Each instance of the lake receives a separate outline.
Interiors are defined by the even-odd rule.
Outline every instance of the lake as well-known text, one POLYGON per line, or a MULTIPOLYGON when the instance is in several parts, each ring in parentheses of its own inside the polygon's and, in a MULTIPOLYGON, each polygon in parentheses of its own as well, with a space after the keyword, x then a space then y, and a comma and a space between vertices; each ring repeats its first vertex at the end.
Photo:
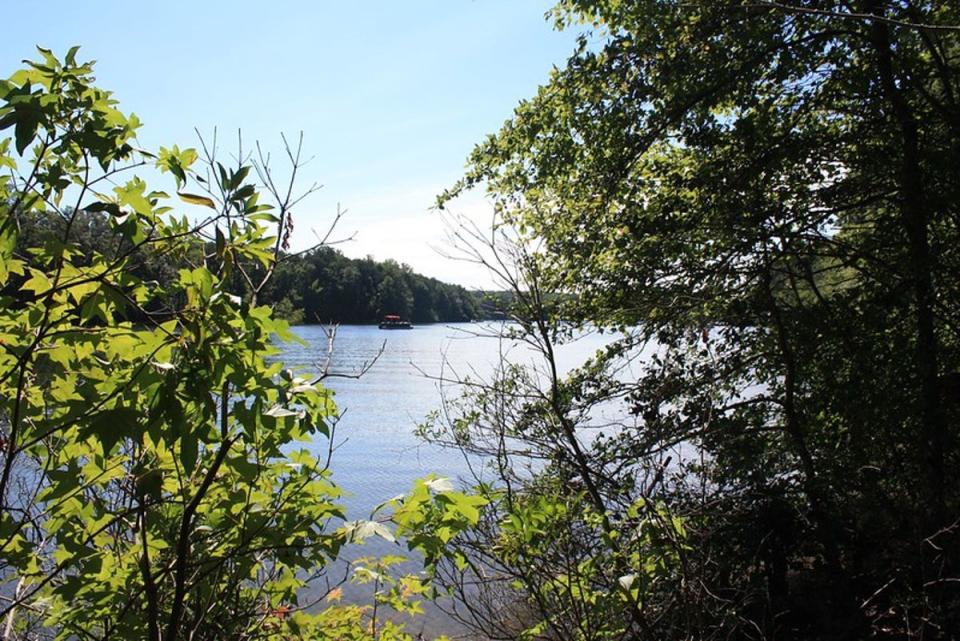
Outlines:
MULTIPOLYGON (((528 347, 477 335, 481 331, 497 330, 499 325, 462 323, 425 325, 409 330, 380 330, 376 325, 344 325, 338 326, 325 386, 332 390, 342 418, 337 426, 331 467, 334 482, 346 491, 344 502, 349 519, 366 518, 378 503, 410 490, 414 480, 432 473, 455 480, 469 475, 467 466, 460 452, 425 443, 415 435, 415 426, 441 405, 443 391, 436 377, 490 376, 503 354, 512 362, 530 362, 534 355, 528 347), (363 371, 370 366, 359 378, 347 378, 363 371)), ((292 329, 307 344, 284 343, 278 359, 300 374, 317 373, 327 358, 327 336, 322 326, 299 326, 292 329)), ((590 334, 558 351, 558 361, 563 370, 576 365, 610 340, 609 335, 590 334)), ((423 626, 427 634, 458 631, 444 624, 443 616, 431 607, 424 622, 415 622, 414 634, 423 626)), ((348 559, 362 555, 396 553, 401 549, 384 541, 372 540, 362 549, 345 552, 348 559)), ((369 590, 347 590, 348 598, 369 599, 369 590)), ((326 455, 327 441, 316 443, 316 454, 326 455)), ((456 393, 449 385, 446 392, 456 393)))
MULTIPOLYGON (((337 426, 331 467, 336 483, 349 493, 345 500, 349 518, 364 518, 379 502, 409 490, 414 479, 433 473, 454 479, 468 472, 461 453, 425 443, 414 434, 416 425, 441 406, 443 389, 449 394, 457 391, 449 384, 442 388, 436 378, 481 377, 490 376, 503 354, 512 362, 531 361, 533 352, 527 347, 476 334, 484 330, 496 329, 496 325, 462 323, 422 325, 410 330, 382 330, 370 325, 340 325, 337 330, 326 387, 331 389, 342 417, 337 426), (361 372, 369 367, 359 378, 348 378, 361 372)), ((297 372, 318 372, 327 357, 327 334, 322 326, 299 326, 292 329, 307 344, 284 343, 278 359, 297 372)), ((589 334, 573 344, 562 346, 557 355, 562 370, 581 362, 609 341, 609 335, 589 334)), ((326 453, 327 442, 321 442, 317 454, 326 453)))

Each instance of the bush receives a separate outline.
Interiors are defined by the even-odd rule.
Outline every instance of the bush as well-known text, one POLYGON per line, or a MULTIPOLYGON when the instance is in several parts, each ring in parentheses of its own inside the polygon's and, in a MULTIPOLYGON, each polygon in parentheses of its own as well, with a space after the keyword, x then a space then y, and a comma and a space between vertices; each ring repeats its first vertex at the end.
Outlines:
MULTIPOLYGON (((307 583, 321 574, 345 543, 359 540, 356 526, 342 527, 343 511, 325 459, 318 459, 303 443, 328 436, 336 410, 330 393, 315 380, 299 378, 272 360, 271 336, 292 339, 286 323, 255 301, 288 239, 289 199, 266 204, 252 176, 269 176, 269 166, 226 168, 206 153, 206 179, 196 170, 198 151, 174 147, 153 153, 134 146, 139 120, 118 110, 110 93, 93 86, 92 65, 76 62, 76 47, 61 61, 41 48, 42 58, 0 84, 0 130, 12 128, 14 138, 0 141, 0 165, 11 173, 0 185, 0 424, 2 431, 0 539, 3 602, 0 609, 10 632, 24 637, 173 639, 322 638, 368 638, 379 631, 362 605, 332 605, 310 615, 297 600, 307 583), (138 261, 146 254, 182 267, 163 285, 138 276, 138 261), (136 172, 150 167, 172 176, 176 197, 150 188, 136 172), (99 220, 96 248, 85 240, 82 221, 99 220), (27 221, 50 220, 47 234, 22 234, 27 221), (241 299, 230 286, 243 281, 248 297, 241 299), (190 215, 173 213, 188 204, 190 215)), ((428 506, 448 493, 436 492, 407 504, 406 511, 428 506)), ((410 638, 393 626, 379 638, 410 638)))

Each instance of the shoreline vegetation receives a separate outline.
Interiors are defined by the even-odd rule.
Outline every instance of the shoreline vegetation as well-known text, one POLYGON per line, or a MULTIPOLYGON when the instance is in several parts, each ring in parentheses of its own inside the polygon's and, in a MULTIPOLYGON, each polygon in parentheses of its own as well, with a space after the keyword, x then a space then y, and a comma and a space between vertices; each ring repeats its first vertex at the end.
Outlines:
MULTIPOLYGON (((280 253, 280 259, 266 285, 258 294, 258 302, 271 307, 275 316, 294 324, 377 324, 388 314, 395 314, 414 323, 455 322, 502 319, 511 297, 505 292, 475 291, 418 274, 408 266, 391 260, 376 261, 370 257, 359 259, 348 258, 335 248, 321 246, 299 254, 280 253)), ((147 282, 163 283, 175 279, 179 270, 191 266, 200 256, 180 256, 158 252, 150 245, 134 249, 116 244, 110 231, 110 216, 102 212, 82 209, 74 212, 67 206, 64 216, 52 211, 35 212, 18 218, 17 251, 22 254, 30 247, 41 246, 62 237, 68 222, 80 258, 99 254, 112 259, 129 252, 129 273, 147 282)), ((235 273, 229 286, 239 295, 249 297, 251 289, 239 273, 235 273)), ((15 280, 5 286, 6 292, 16 300, 17 284, 15 280)), ((250 272, 253 277, 263 277, 263 267, 251 263, 250 272)), ((156 305, 152 312, 161 313, 163 307, 156 305)))
POLYGON ((287 185, 259 149, 223 160, 201 135, 198 148, 138 147, 139 118, 123 112, 72 47, 61 60, 46 48, 0 88, 0 302, 0 614, 3 641, 139 640, 160 641, 415 641, 394 616, 416 615, 429 598, 479 638, 525 641, 956 641, 960 636, 960 8, 956 0, 630 0, 559 0, 548 18, 579 36, 573 53, 499 129, 474 147, 462 179, 437 198, 439 210, 480 189, 493 210, 488 229, 454 217, 457 257, 486 267, 504 290, 484 296, 416 274, 396 261, 350 260, 325 244, 292 255, 293 210, 312 189, 296 194, 303 142, 284 139, 287 185), (335 474, 340 412, 329 387, 331 352, 308 373, 275 361, 292 321, 374 323, 389 313, 414 322, 479 319, 500 309, 512 320, 497 327, 470 326, 470 337, 488 337, 492 368, 440 366, 437 407, 417 428, 417 436, 463 455, 470 479, 427 476, 357 520, 347 516, 335 474), (563 347, 589 326, 611 337, 573 367, 561 361, 563 347), (404 551, 357 560, 331 576, 369 538, 404 551), (366 603, 345 603, 347 581, 372 587, 366 603), (136 173, 144 166, 158 177, 150 186, 136 173), (408 572, 405 553, 423 562, 408 572))
MULTIPOLYGON (((119 110, 110 93, 94 85, 93 64, 77 60, 77 46, 60 59, 46 48, 0 86, 0 164, 6 173, 0 179, 0 457, 0 611, 4 640, 145 639, 150 641, 338 638, 347 641, 412 641, 394 616, 419 613, 421 600, 431 597, 430 572, 447 553, 444 543, 475 522, 486 499, 457 490, 448 480, 429 476, 380 506, 374 519, 347 520, 331 466, 338 415, 322 364, 297 376, 272 359, 279 351, 272 339, 291 340, 290 326, 261 301, 275 272, 288 258, 292 207, 301 197, 292 181, 281 186, 268 159, 236 153, 225 167, 202 137, 199 148, 141 149, 135 142, 140 120, 119 110), (422 561, 420 573, 401 569, 398 555, 356 560, 340 578, 330 576, 346 548, 372 537, 401 542, 422 561), (372 587, 368 603, 341 603, 344 581, 372 587), (136 175, 146 165, 158 171, 163 191, 136 175), (301 601, 309 584, 317 598, 301 601)), ((301 146, 285 140, 291 176, 301 166, 301 146)))

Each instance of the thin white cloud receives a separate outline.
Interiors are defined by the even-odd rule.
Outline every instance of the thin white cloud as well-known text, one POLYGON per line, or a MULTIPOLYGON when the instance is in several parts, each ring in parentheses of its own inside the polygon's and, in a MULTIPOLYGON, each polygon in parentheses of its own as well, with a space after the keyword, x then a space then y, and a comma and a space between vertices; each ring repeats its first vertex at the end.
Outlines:
MULTIPOLYGON (((362 258, 369 255, 380 261, 390 259, 409 265, 415 272, 447 282, 460 284, 468 288, 489 289, 495 284, 484 267, 466 261, 450 258, 450 254, 456 254, 450 244, 447 222, 444 216, 432 207, 441 188, 430 186, 365 194, 361 194, 343 206, 346 211, 333 238, 353 237, 350 241, 338 244, 337 248, 349 257, 362 258)), ((493 207, 479 194, 470 194, 457 200, 455 211, 480 225, 488 225, 493 207)), ((313 238, 313 234, 302 234, 299 242, 306 244, 313 238)), ((321 233, 326 229, 312 221, 309 226, 321 233)))

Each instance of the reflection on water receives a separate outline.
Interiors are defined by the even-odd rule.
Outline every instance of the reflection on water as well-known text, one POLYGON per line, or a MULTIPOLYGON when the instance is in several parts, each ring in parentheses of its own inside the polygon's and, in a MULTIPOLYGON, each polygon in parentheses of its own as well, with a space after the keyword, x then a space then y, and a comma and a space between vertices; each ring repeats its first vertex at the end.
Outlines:
MULTIPOLYGON (((378 503, 409 490, 414 480, 431 473, 455 479, 468 477, 468 467, 459 452, 424 443, 415 436, 415 426, 441 405, 442 391, 437 378, 488 377, 500 361, 501 354, 515 363, 532 359, 530 348, 476 335, 479 325, 461 324, 420 326, 408 331, 385 331, 373 326, 342 325, 338 328, 325 385, 334 392, 341 419, 337 425, 331 467, 334 481, 345 491, 344 502, 349 519, 366 518, 378 503), (373 359, 377 359, 359 378, 349 378, 365 370, 373 359)), ((300 326, 293 330, 307 344, 284 343, 278 359, 301 375, 316 374, 327 359, 327 335, 321 326, 300 326)), ((561 365, 568 368, 582 361, 610 339, 593 335, 564 348, 560 354, 561 365)), ((419 632, 423 623, 425 635, 454 631, 435 610, 429 610, 425 620, 416 622, 412 632, 419 632)), ((396 554, 400 549, 384 541, 372 540, 360 550, 347 550, 345 558, 381 554, 396 554)), ((348 598, 370 600, 369 589, 347 591, 348 598)), ((312 445, 317 456, 326 456, 328 444, 324 438, 312 445)))
MULTIPOLYGON (((408 490, 414 479, 433 473, 456 478, 467 471, 458 453, 422 443, 414 434, 414 427, 441 404, 440 384, 426 375, 439 375, 445 358, 455 363, 475 363, 488 371, 494 364, 483 362, 486 357, 481 339, 464 340, 452 327, 435 325, 407 331, 383 331, 374 326, 342 326, 338 328, 329 370, 331 374, 323 384, 332 390, 341 417, 336 429, 331 467, 335 481, 347 492, 346 504, 349 518, 365 518, 374 506, 386 499, 408 490), (347 378, 361 372, 370 366, 359 378, 347 378)), ((304 326, 293 329, 308 345, 286 344, 280 357, 291 369, 317 372, 326 359, 327 341, 323 328, 316 326, 304 326)), ((326 453, 327 442, 318 442, 315 446, 319 455, 326 453)))

